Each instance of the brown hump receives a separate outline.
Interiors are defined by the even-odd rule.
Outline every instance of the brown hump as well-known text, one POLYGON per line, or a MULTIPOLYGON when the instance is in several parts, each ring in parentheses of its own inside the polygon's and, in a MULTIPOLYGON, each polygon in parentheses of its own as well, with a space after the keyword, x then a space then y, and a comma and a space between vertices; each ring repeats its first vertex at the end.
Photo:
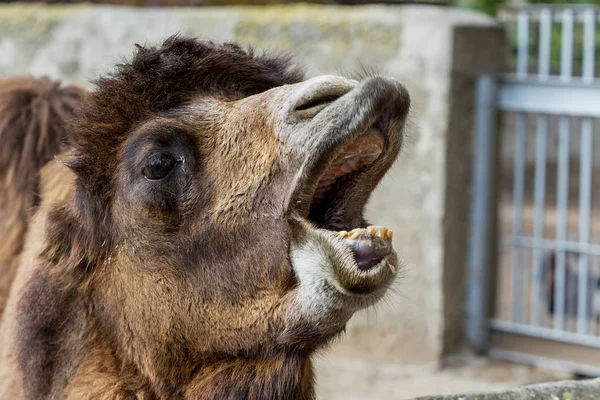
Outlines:
POLYGON ((85 90, 73 86, 61 87, 60 83, 47 78, 15 77, 0 80, 0 239, 0 315, 2 314, 27 230, 29 221, 39 200, 37 193, 39 182, 38 174, 43 165, 66 148, 67 134, 65 122, 73 113, 81 101, 85 90))

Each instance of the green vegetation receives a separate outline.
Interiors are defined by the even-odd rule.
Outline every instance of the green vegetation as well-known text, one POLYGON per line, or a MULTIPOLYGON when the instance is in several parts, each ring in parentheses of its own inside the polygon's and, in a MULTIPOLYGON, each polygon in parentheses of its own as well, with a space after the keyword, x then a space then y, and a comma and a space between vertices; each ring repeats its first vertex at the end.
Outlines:
MULTIPOLYGON (((553 22, 551 32, 550 59, 550 68, 552 74, 560 74, 562 39, 562 27, 560 22, 553 22)), ((573 75, 578 76, 582 75, 583 52, 584 37, 583 30, 583 24, 577 22, 574 26, 573 38, 572 69, 573 75)), ((538 58, 540 49, 539 28, 539 22, 531 21, 529 28, 529 56, 528 61, 529 67, 529 71, 535 73, 538 67, 538 58)), ((516 50, 517 42, 516 33, 517 31, 516 20, 505 21, 505 24, 511 45, 512 54, 511 61, 510 70, 514 71, 516 63, 516 50)), ((596 29, 595 36, 595 60, 600 60, 600 31, 596 29)), ((600 71, 597 67, 596 76, 600 71)), ((600 64, 596 61, 596 65, 600 64)))
POLYGON ((490 15, 496 15, 497 10, 502 7, 506 4, 506 0, 455 0, 454 3, 457 6, 467 8, 486 13, 490 15))
MULTIPOLYGON (((550 66, 552 74, 560 74, 562 39, 562 27, 559 21, 552 22, 550 54, 550 66)), ((507 6, 508 0, 454 0, 454 5, 479 11, 495 16, 498 10, 507 6)), ((531 73, 537 72, 538 66, 538 58, 540 49, 539 26, 539 21, 531 21, 529 28, 529 51, 528 66, 531 73)), ((582 71, 583 51, 583 26, 580 22, 574 25, 573 43, 572 74, 579 77, 582 71)), ((511 56, 509 62, 509 70, 514 71, 516 63, 517 43, 516 35, 517 31, 516 17, 514 18, 504 18, 503 22, 507 29, 511 46, 511 56)), ((547 4, 559 6, 579 5, 584 6, 600 6, 600 0, 529 0, 528 5, 547 4)), ((595 36, 595 59, 600 61, 600 30, 597 28, 595 36)), ((596 76, 600 72, 597 67, 596 76)))
MULTIPOLYGON (((454 0, 453 4, 457 6, 468 8, 486 13, 490 15, 496 15, 497 10, 505 6, 509 3, 507 0, 454 0)), ((574 4, 587 5, 600 5, 600 0, 530 0, 526 2, 531 5, 540 4, 545 4, 568 5, 574 4)))

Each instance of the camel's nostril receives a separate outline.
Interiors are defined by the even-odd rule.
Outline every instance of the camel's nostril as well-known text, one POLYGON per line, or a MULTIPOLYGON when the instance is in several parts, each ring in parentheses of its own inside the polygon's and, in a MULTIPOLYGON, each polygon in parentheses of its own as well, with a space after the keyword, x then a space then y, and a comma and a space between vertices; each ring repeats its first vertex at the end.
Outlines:
POLYGON ((356 85, 352 82, 330 80, 324 82, 321 80, 314 82, 310 85, 302 90, 299 97, 292 106, 291 111, 295 116, 303 119, 308 118, 312 118, 328 106, 350 91, 356 85))
POLYGON ((338 94, 330 93, 326 93, 320 96, 318 95, 307 99, 303 102, 299 103, 294 109, 294 111, 299 112, 310 111, 308 110, 319 108, 317 109, 322 109, 336 100, 341 96, 338 94))

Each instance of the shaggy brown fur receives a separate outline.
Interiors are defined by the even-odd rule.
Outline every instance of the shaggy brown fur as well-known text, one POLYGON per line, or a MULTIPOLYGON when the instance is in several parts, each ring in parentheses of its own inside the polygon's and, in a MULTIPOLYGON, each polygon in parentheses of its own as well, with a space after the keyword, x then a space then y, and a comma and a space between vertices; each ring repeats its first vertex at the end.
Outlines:
MULTIPOLYGON (((276 86, 299 81, 303 75, 284 59, 255 56, 232 44, 219 45, 176 37, 166 41, 161 48, 139 48, 131 63, 123 65, 111 76, 100 79, 97 90, 91 93, 70 128, 75 134, 73 140, 74 153, 64 161, 78 176, 73 203, 53 208, 48 217, 47 246, 41 255, 51 274, 42 271, 30 282, 21 307, 27 315, 21 326, 21 363, 30 376, 24 388, 29 397, 54 397, 63 392, 66 378, 56 380, 56 375, 62 375, 66 364, 91 363, 95 369, 99 367, 95 361, 73 360, 63 353, 79 346, 80 330, 57 329, 61 321, 76 320, 78 315, 86 314, 87 301, 75 301, 80 287, 91 285, 95 270, 105 262, 120 240, 109 234, 117 231, 110 215, 114 194, 112 190, 117 154, 135 126, 149 117, 181 106, 200 96, 209 96, 230 101, 259 93, 276 86)), ((187 368, 179 357, 163 359, 165 343, 156 343, 158 360, 141 360, 150 369, 164 369, 170 381, 154 389, 161 395, 169 397, 179 393, 182 378, 192 373, 193 365, 187 368)), ((237 248, 228 249, 229 242, 218 239, 213 248, 220 253, 232 254, 238 252, 237 248)), ((101 342, 119 340, 111 331, 115 327, 106 327, 108 338, 92 339, 101 342)), ((182 137, 183 129, 172 123, 170 135, 182 137)), ((211 242, 204 237, 197 245, 187 245, 198 250, 211 242)), ((215 279, 215 285, 206 285, 206 298, 212 298, 210 292, 220 283, 215 279)), ((241 228, 239 242, 252 243, 241 228)), ((97 303, 95 313, 110 313, 115 311, 103 310, 97 303)), ((176 216, 174 221, 160 221, 175 227, 179 221, 176 216)), ((237 278, 222 276, 220 282, 225 283, 237 278)), ((156 231, 157 227, 147 226, 148 231, 156 231)), ((261 153, 266 149, 261 146, 256 152, 261 153)), ((187 141, 186 148, 194 144, 187 141)), ((133 278, 128 284, 136 284, 133 278)))
MULTIPOLYGON (((139 47, 131 62, 119 66, 113 74, 100 79, 95 90, 87 95, 64 131, 41 118, 31 119, 37 125, 12 131, 26 138, 19 153, 33 156, 36 162, 10 159, 10 169, 23 162, 28 171, 9 170, 28 185, 22 187, 7 179, 15 193, 34 198, 37 169, 60 149, 61 140, 69 131, 71 147, 57 157, 62 163, 49 163, 41 170, 41 203, 24 240, 33 201, 19 201, 20 219, 7 228, 20 228, 12 259, 25 244, 0 333, 7 346, 0 351, 0 396, 18 399, 314 399, 314 385, 311 355, 341 332, 353 312, 378 300, 395 275, 395 253, 390 251, 379 268, 360 273, 348 248, 324 229, 317 230, 307 218, 310 199, 320 171, 350 139, 370 129, 380 129, 384 144, 377 161, 351 175, 353 182, 338 184, 335 204, 328 209, 335 216, 320 215, 320 223, 348 230, 368 226, 361 215, 365 200, 396 157, 401 145, 401 132, 408 109, 408 95, 398 82, 375 77, 362 84, 333 78, 314 84, 327 90, 324 99, 293 107, 286 103, 290 94, 307 94, 302 72, 284 57, 256 55, 237 46, 173 37, 159 47, 139 47), (303 252, 320 260, 299 268, 291 259, 303 252), (334 94, 341 111, 329 119, 320 107, 332 103, 334 94), (155 179, 154 171, 171 162, 168 174, 155 179), (309 268, 329 268, 328 272, 304 273, 309 268)), ((57 117, 58 126, 76 106, 82 92, 73 88, 51 98, 65 108, 57 117)), ((25 110, 30 103, 9 102, 25 110)))
POLYGON ((14 78, 0 79, 0 244, 0 316, 3 311, 30 219, 38 202, 39 178, 38 174, 42 166, 65 148, 67 136, 65 120, 69 118, 82 99, 83 90, 73 86, 61 87, 59 83, 46 78, 16 77, 14 78))

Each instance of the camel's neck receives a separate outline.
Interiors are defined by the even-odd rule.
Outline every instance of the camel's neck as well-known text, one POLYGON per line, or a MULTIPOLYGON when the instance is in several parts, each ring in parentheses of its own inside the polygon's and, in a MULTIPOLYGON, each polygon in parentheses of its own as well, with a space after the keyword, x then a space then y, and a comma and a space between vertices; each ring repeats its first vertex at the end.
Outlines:
POLYGON ((49 368, 45 373, 39 372, 38 385, 28 386, 30 393, 39 393, 39 386, 59 375, 64 386, 51 388, 53 393, 61 393, 59 397, 71 400, 90 400, 100 398, 128 398, 132 397, 154 399, 209 400, 217 399, 224 400, 314 400, 314 375, 310 355, 294 353, 276 353, 260 358, 236 358, 212 360, 206 360, 192 371, 193 365, 178 365, 163 359, 164 363, 150 362, 135 366, 132 361, 124 361, 118 357, 124 353, 116 350, 107 342, 97 338, 90 340, 87 346, 77 346, 50 351, 48 355, 64 353, 66 359, 72 359, 72 365, 78 365, 69 371, 49 368), (178 371, 172 377, 165 377, 168 371, 178 371))
POLYGON ((315 400, 314 375, 310 357, 295 355, 275 355, 269 358, 259 359, 234 358, 226 360, 221 360, 205 364, 198 368, 190 382, 168 383, 157 378, 143 377, 137 367, 122 365, 103 349, 95 348, 86 355, 71 378, 61 397, 71 400, 90 400, 98 398, 100 393, 107 398, 131 398, 198 400, 315 400))
POLYGON ((315 399, 314 390, 314 376, 311 359, 307 356, 287 355, 278 355, 271 358, 258 360, 236 359, 220 362, 201 368, 186 391, 185 398, 191 400, 219 399, 228 400, 248 399, 299 400, 311 400, 315 399))

